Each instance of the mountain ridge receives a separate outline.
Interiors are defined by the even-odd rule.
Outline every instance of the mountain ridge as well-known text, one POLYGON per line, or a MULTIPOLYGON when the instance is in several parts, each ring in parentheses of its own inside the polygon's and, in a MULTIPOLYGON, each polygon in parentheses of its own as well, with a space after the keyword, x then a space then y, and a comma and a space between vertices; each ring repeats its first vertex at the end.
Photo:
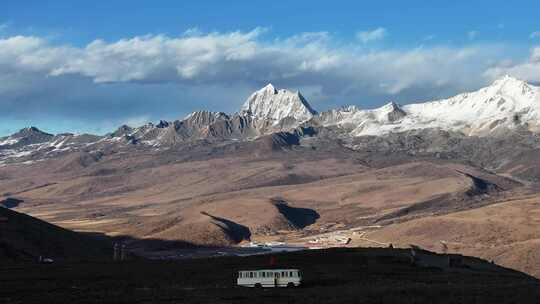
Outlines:
MULTIPOLYGON (((394 102, 389 102, 381 107, 364 110, 355 105, 348 105, 340 108, 327 110, 320 113, 314 109, 298 90, 294 92, 286 89, 276 89, 271 83, 253 93, 248 97, 239 111, 232 114, 204 110, 192 112, 179 122, 196 118, 199 123, 207 124, 213 123, 215 119, 228 118, 235 116, 251 116, 255 119, 267 119, 272 120, 274 124, 285 118, 294 118, 300 123, 320 116, 324 113, 354 113, 369 112, 377 114, 396 111, 401 113, 400 117, 386 120, 393 122, 406 115, 419 116, 426 113, 420 113, 427 108, 436 108, 442 106, 453 106, 466 104, 473 97, 485 98, 482 103, 494 102, 496 98, 511 98, 514 102, 513 107, 503 109, 518 112, 526 108, 532 102, 539 102, 536 106, 540 109, 540 88, 508 75, 497 79, 490 85, 475 91, 462 93, 443 99, 401 105, 394 102), (519 97, 525 97, 525 100, 520 100, 519 97), (202 118, 202 114, 207 116, 202 118)), ((6 138, 15 136, 22 133, 40 132, 46 135, 53 135, 42 131, 32 125, 0 140, 0 147, 6 138)), ((162 128, 171 123, 162 119, 156 127, 162 128)), ((427 118, 433 118, 440 113, 430 113, 427 118)), ((357 123, 361 124, 360 117, 356 117, 357 123)), ((452 112, 453 115, 465 114, 452 112)), ((496 100, 502 104, 505 100, 496 100)), ((533 116, 540 119, 540 115, 533 116)), ((467 114, 471 116, 477 113, 467 114)), ((148 126, 154 126, 151 122, 148 126)))
POLYGON ((253 140, 262 136, 280 132, 292 132, 300 126, 331 128, 336 129, 341 137, 381 136, 414 130, 433 129, 462 133, 467 136, 498 136, 508 134, 508 131, 524 129, 533 132, 540 132, 540 88, 510 76, 505 76, 496 80, 490 85, 476 91, 463 93, 449 98, 427 102, 402 105, 392 102, 377 108, 365 110, 353 105, 318 113, 300 93, 282 89, 277 89, 270 83, 249 96, 240 110, 232 114, 209 111, 194 111, 181 120, 169 121, 161 120, 158 124, 148 123, 140 127, 121 126, 117 130, 102 136, 66 133, 55 135, 44 132, 35 127, 25 128, 14 134, 0 139, 0 164, 7 159, 23 159, 38 152, 53 156, 66 151, 83 150, 92 147, 96 149, 108 149, 123 145, 142 145, 157 148, 157 149, 200 140, 221 141, 226 140, 253 140))

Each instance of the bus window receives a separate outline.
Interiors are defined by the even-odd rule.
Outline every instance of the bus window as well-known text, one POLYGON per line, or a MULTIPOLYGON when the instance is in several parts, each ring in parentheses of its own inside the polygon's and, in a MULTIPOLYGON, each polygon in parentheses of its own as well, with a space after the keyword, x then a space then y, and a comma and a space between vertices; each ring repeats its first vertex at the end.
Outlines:
POLYGON ((290 277, 293 277, 294 276, 292 271, 290 271, 289 274, 290 277))

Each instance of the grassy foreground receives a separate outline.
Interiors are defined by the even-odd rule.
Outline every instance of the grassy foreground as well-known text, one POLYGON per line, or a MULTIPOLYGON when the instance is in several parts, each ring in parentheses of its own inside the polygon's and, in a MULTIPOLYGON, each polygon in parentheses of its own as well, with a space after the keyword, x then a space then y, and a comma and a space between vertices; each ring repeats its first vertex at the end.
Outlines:
POLYGON ((269 256, 231 257, 169 261, 135 260, 115 263, 111 261, 93 262, 62 262, 46 265, 26 263, 7 263, 0 265, 0 303, 7 303, 399 303, 537 303, 540 298, 540 282, 536 279, 518 272, 502 268, 474 258, 468 258, 468 263, 475 266, 443 270, 436 268, 425 268, 411 265, 407 251, 398 249, 338 249, 298 252, 276 255, 277 266, 301 268, 304 274, 304 286, 296 289, 250 289, 235 286, 236 270, 268 267, 269 256))

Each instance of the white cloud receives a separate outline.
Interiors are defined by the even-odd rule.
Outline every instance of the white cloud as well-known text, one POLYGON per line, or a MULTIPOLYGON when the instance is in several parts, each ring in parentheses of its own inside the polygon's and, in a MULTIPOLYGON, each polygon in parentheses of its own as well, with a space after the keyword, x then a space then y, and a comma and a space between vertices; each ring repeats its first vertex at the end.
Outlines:
POLYGON ((18 72, 27 71, 40 71, 50 69, 63 64, 67 59, 76 57, 81 52, 79 50, 64 46, 54 47, 49 46, 45 40, 37 37, 27 36, 15 36, 4 39, 0 39, 0 65, 7 67, 11 67, 18 72))
MULTIPOLYGON (((497 45, 480 45, 465 47, 436 46, 407 49, 367 50, 356 45, 335 41, 331 34, 325 32, 303 33, 289 37, 271 40, 264 40, 265 29, 258 28, 247 32, 210 33, 204 34, 195 29, 177 37, 158 35, 139 36, 111 42, 96 40, 83 47, 53 44, 39 37, 17 36, 0 40, 0 103, 22 95, 26 89, 33 92, 42 85, 39 79, 90 80, 101 88, 101 83, 158 84, 176 84, 186 87, 210 86, 229 87, 255 87, 270 81, 290 88, 309 87, 330 99, 336 100, 346 95, 362 100, 392 95, 407 94, 415 99, 441 94, 450 91, 456 93, 483 83, 481 76, 488 64, 486 59, 501 61, 504 53, 497 45)), ((368 40, 378 39, 387 32, 381 28, 364 37, 368 40)), ((47 94, 57 89, 58 84, 53 88, 46 88, 47 94)), ((352 104, 358 100, 342 100, 352 104)))
POLYGON ((382 27, 378 27, 378 28, 371 30, 358 32, 356 36, 362 43, 366 43, 370 42, 384 39, 388 34, 387 30, 386 29, 382 27))
POLYGON ((51 71, 51 75, 80 74, 93 78, 95 82, 116 82, 135 81, 152 82, 175 81, 199 81, 206 77, 211 78, 224 72, 220 70, 240 62, 248 60, 255 55, 257 45, 254 39, 260 34, 262 30, 257 29, 247 33, 235 32, 225 34, 213 33, 206 35, 197 35, 193 33, 188 37, 172 38, 161 35, 136 37, 129 39, 123 39, 113 43, 97 40, 91 43, 81 52, 80 56, 69 58, 60 66, 51 71))
POLYGON ((530 32, 529 38, 531 39, 540 38, 540 31, 535 31, 531 33, 530 32))
POLYGON ((501 64, 492 68, 488 69, 485 73, 486 76, 492 78, 496 78, 506 74, 508 74, 530 82, 540 82, 540 46, 536 46, 531 51, 530 56, 527 60, 513 64, 501 64))
POLYGON ((214 84, 259 83, 270 81, 301 86, 319 86, 328 91, 337 91, 347 86, 370 88, 376 93, 393 94, 418 86, 424 87, 437 86, 441 83, 449 82, 461 72, 479 64, 474 61, 482 59, 482 50, 476 47, 462 48, 436 47, 404 50, 366 51, 351 46, 335 44, 327 32, 305 33, 280 40, 266 41, 259 39, 264 30, 256 29, 248 32, 214 33, 174 37, 159 35, 142 36, 110 42, 96 40, 82 48, 51 45, 41 38, 18 36, 0 40, 0 63, 13 70, 41 72, 50 77, 76 75, 88 77, 97 83, 123 82, 150 83, 214 84), (382 92, 380 83, 386 83, 382 92))

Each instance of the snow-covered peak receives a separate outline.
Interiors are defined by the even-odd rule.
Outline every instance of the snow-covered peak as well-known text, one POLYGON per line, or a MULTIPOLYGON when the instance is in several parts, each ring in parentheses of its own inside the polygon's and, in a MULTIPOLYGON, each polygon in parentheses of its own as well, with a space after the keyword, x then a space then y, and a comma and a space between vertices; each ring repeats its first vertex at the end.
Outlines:
POLYGON ((354 105, 347 105, 349 106, 344 106, 339 109, 340 111, 347 112, 355 112, 360 110, 360 108, 358 106, 354 105))
POLYGON ((510 76, 505 76, 496 80, 490 85, 473 92, 465 93, 446 99, 407 105, 403 107, 393 102, 372 110, 360 110, 356 108, 344 108, 325 112, 320 115, 320 121, 327 126, 335 125, 351 130, 351 135, 378 135, 415 129, 436 128, 463 132, 468 135, 486 135, 520 127, 525 127, 532 131, 540 131, 540 88, 531 85, 526 82, 510 76))
POLYGON ((381 122, 384 122, 393 123, 399 120, 408 114, 396 103, 394 102, 390 102, 385 105, 377 109, 373 110, 374 115, 375 115, 377 120, 381 122))
POLYGON ((391 101, 382 106, 383 107, 378 108, 378 110, 387 112, 392 111, 396 109, 398 109, 401 107, 398 104, 392 101, 391 101))
POLYGON ((249 96, 242 108, 242 112, 243 112, 258 118, 273 120, 276 123, 282 119, 288 117, 292 117, 299 121, 305 121, 311 119, 317 112, 311 108, 309 104, 305 99, 298 91, 294 92, 283 89, 278 90, 271 84, 268 85, 249 96))
POLYGON ((496 95, 496 94, 509 96, 516 97, 524 96, 534 94, 534 87, 531 86, 526 82, 511 76, 506 75, 494 81, 489 87, 485 88, 486 93, 496 95))
POLYGON ((474 92, 461 94, 447 99, 419 104, 412 104, 404 107, 405 111, 412 114, 426 119, 437 120, 446 125, 467 125, 473 132, 481 129, 485 131, 488 122, 498 120, 498 125, 504 125, 509 127, 516 123, 514 117, 519 116, 521 122, 529 121, 534 124, 538 125, 540 116, 540 89, 525 82, 509 76, 505 76, 497 80, 489 86, 474 92))
POLYGON ((518 85, 527 84, 526 82, 510 75, 506 74, 506 75, 500 77, 494 80, 492 84, 489 86, 495 87, 499 87, 508 84, 518 85))
POLYGON ((265 92, 275 93, 273 94, 277 93, 277 91, 274 86, 270 83, 268 83, 262 90, 267 91, 265 92))

